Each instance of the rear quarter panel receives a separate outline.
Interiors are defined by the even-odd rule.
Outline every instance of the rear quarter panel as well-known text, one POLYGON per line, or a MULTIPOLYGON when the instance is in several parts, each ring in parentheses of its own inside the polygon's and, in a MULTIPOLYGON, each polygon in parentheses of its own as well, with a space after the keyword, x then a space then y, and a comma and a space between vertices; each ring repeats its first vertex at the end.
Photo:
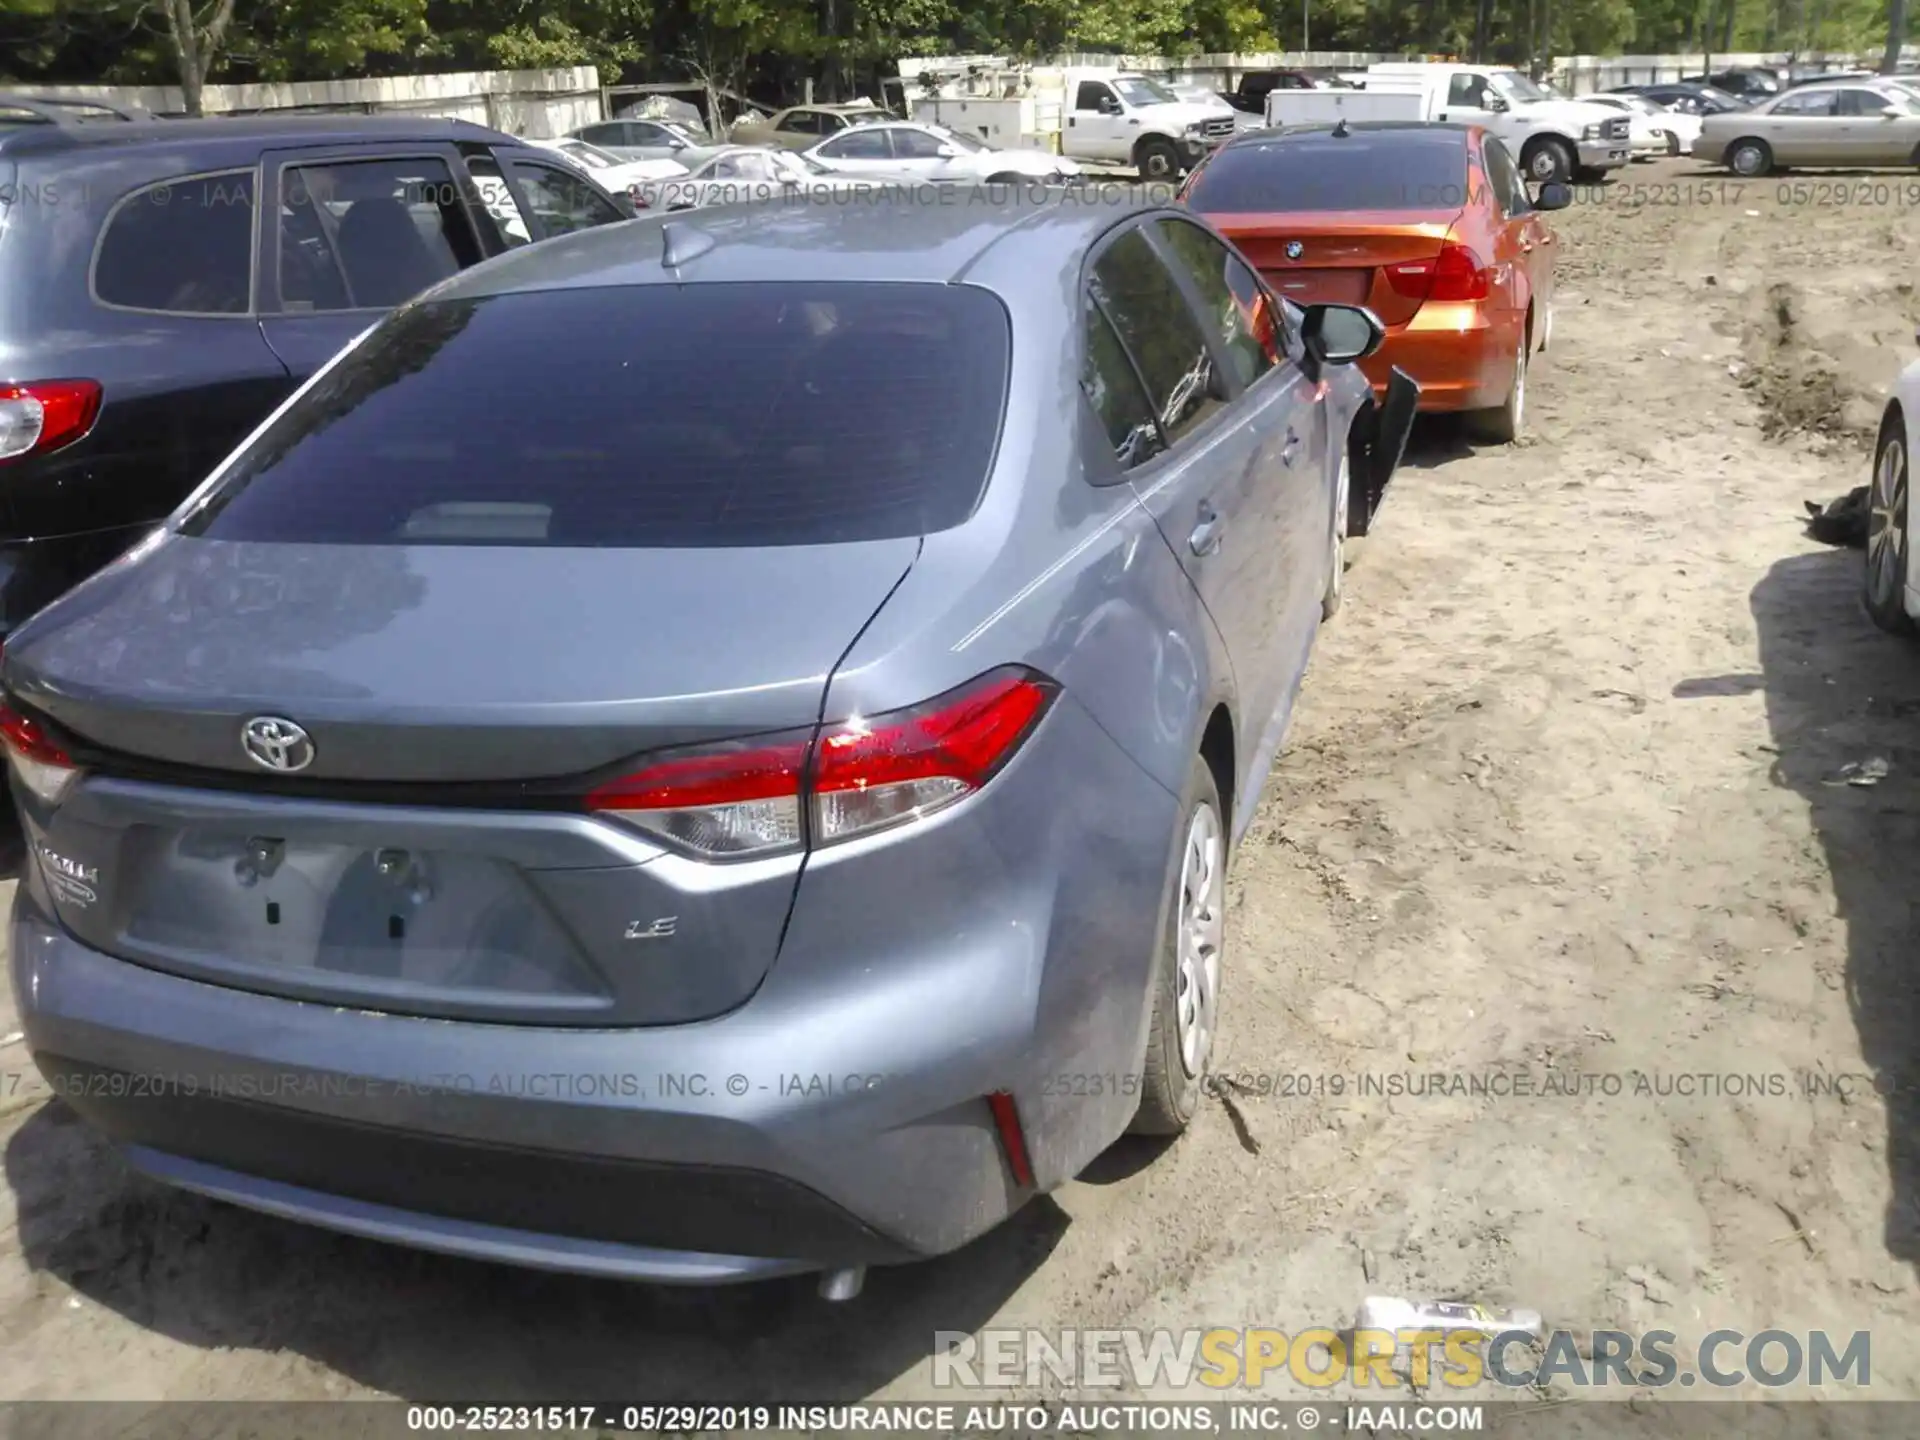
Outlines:
MULTIPOLYGON (((1150 516, 1126 484, 1095 486, 1082 477, 1079 380, 1079 258, 1044 279, 1046 302, 1033 301, 1035 278, 1003 277, 1030 302, 1016 305, 1011 386, 998 460, 978 512, 965 526, 927 537, 919 560, 837 670, 826 697, 827 718, 876 713, 929 698, 999 665, 1025 663, 1059 680, 1064 693, 1019 758, 980 794, 866 854, 821 850, 809 857, 774 983, 798 967, 843 967, 849 947, 874 944, 872 923, 849 930, 847 916, 889 912, 903 923, 882 927, 896 943, 877 966, 914 965, 912 936, 993 937, 1018 950, 995 980, 1018 991, 1026 1027, 1000 1073, 1018 1101, 1042 1187, 1067 1179, 1118 1135, 1136 1109, 1150 984, 1182 795, 1212 703, 1234 699, 1231 672, 1214 626, 1150 516), (1062 1075, 1109 1077, 1098 1093, 1057 1084, 1062 1075)), ((980 1026, 979 1016, 955 1013, 940 1024, 980 1026)))

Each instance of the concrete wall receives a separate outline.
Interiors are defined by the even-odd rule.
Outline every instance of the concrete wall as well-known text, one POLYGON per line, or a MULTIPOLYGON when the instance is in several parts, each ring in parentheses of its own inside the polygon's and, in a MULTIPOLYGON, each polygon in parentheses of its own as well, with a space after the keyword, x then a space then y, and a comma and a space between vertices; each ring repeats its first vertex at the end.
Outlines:
MULTIPOLYGON (((601 118, 600 80, 595 66, 535 70, 451 73, 401 77, 264 85, 211 85, 203 93, 206 114, 268 112, 413 114, 465 119, 529 138, 553 138, 601 118)), ((24 93, 110 99, 164 115, 184 114, 184 94, 176 87, 80 86, 20 86, 24 93)))

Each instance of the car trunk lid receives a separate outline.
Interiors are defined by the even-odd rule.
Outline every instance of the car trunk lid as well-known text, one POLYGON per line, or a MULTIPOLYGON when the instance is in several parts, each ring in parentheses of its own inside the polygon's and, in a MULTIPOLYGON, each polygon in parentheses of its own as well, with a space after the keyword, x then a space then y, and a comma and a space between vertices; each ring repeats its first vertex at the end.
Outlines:
POLYGON ((1388 267, 1437 258, 1459 210, 1433 211, 1417 217, 1372 215, 1364 212, 1270 216, 1211 216, 1279 295, 1298 304, 1331 303, 1369 306, 1386 326, 1402 325, 1414 317, 1421 303, 1418 294, 1406 294, 1392 285, 1388 267))

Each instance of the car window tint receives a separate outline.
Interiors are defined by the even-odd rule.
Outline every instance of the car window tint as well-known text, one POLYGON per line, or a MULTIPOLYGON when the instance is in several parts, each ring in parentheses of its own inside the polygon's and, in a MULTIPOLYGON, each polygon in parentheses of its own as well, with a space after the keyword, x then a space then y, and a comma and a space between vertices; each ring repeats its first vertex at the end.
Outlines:
POLYGON ((890 157, 886 135, 883 131, 853 129, 824 144, 820 153, 830 159, 884 160, 890 157))
POLYGON ((1775 105, 1772 113, 1778 115, 1795 115, 1799 116, 1830 115, 1835 112, 1836 96, 1834 92, 1805 92, 1786 96, 1775 105))
POLYGON ((1197 289, 1216 339, 1241 385, 1251 384, 1276 363, 1270 333, 1265 344, 1255 331, 1266 306, 1260 301, 1261 289, 1248 269, 1223 243, 1197 225, 1176 219, 1156 221, 1156 228, 1197 289))
POLYGON ((1470 74, 1454 74, 1449 84, 1448 104, 1472 108, 1485 108, 1487 86, 1481 76, 1470 74))
POLYGON ((1839 92, 1838 114, 1853 116, 1878 116, 1890 105, 1900 105, 1893 97, 1863 88, 1852 88, 1839 92))
POLYGON ((1431 210, 1456 215, 1466 201, 1466 136, 1460 129, 1422 127, 1380 132, 1357 132, 1338 139, 1326 133, 1301 133, 1237 141, 1218 150, 1193 176, 1185 198, 1190 209, 1209 215, 1361 210, 1431 210))
POLYGON ((1509 217, 1525 213, 1532 208, 1531 201, 1514 160, 1504 144, 1497 137, 1487 136, 1483 138, 1482 156, 1494 202, 1509 217))
POLYGON ((1129 231, 1111 244, 1094 264, 1090 284, 1142 374, 1168 442, 1176 442, 1217 409, 1211 356, 1203 333, 1178 286, 1140 230, 1129 231))
POLYGON ((395 313, 236 456, 225 480, 185 528, 215 539, 366 545, 501 543, 500 517, 513 518, 522 544, 573 547, 682 548, 836 543, 920 535, 960 524, 979 501, 999 440, 1008 382, 1011 324, 1002 302, 981 287, 869 282, 743 282, 549 290, 420 303, 395 313))
POLYGON ((1090 299, 1085 301, 1085 345, 1081 381, 1082 390, 1103 428, 1105 439, 1121 469, 1129 469, 1150 459, 1164 448, 1149 402, 1131 363, 1114 330, 1090 299))
POLYGON ((584 127, 577 133, 579 138, 598 145, 618 145, 623 143, 622 132, 625 127, 622 122, 612 122, 584 127))
POLYGON ((556 167, 524 160, 511 160, 510 166, 547 236, 569 233, 619 221, 627 217, 584 178, 556 167))
POLYGON ((937 137, 926 132, 912 129, 898 129, 891 132, 894 152, 897 157, 911 159, 939 159, 943 142, 937 137))
POLYGON ((283 307, 291 312, 394 307, 480 258, 480 250, 460 193, 445 162, 436 158, 394 158, 288 168, 282 181, 280 201, 279 285, 283 307))
POLYGON ((1099 110, 1104 102, 1112 98, 1108 86, 1098 82, 1081 82, 1077 90, 1075 108, 1082 110, 1099 110))
POLYGON ((467 156, 466 164, 482 206, 493 221, 502 240, 509 249, 530 243, 533 231, 527 217, 513 196, 497 162, 489 156, 467 156))
POLYGON ((778 128, 786 132, 813 133, 822 133, 821 116, 816 112, 798 112, 787 116, 782 120, 778 128))
POLYGON ((186 314, 246 314, 251 310, 255 177, 251 169, 201 177, 174 179, 136 191, 116 206, 102 234, 93 275, 94 294, 105 304, 144 310, 186 314))

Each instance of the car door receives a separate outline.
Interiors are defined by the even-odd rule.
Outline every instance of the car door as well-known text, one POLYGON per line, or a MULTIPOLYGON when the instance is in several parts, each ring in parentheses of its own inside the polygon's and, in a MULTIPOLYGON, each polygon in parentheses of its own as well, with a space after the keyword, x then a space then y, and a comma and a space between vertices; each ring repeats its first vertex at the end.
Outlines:
POLYGON ((1245 713, 1242 762, 1250 762, 1281 699, 1289 611, 1300 584, 1298 534, 1276 519, 1284 510, 1291 472, 1304 460, 1307 424, 1298 393, 1283 376, 1245 404, 1232 361, 1207 334, 1189 297, 1189 283, 1170 267, 1170 248, 1150 237, 1150 222, 1137 222, 1112 235, 1091 257, 1085 286, 1092 305, 1112 328, 1150 400, 1156 423, 1155 452, 1129 479, 1216 622, 1229 653, 1245 713))
POLYGON ((1844 163, 1864 165, 1903 165, 1909 161, 1920 138, 1920 116, 1909 113, 1913 108, 1888 93, 1857 85, 1838 91, 1837 113, 1847 123, 1842 142, 1844 163), (1889 106, 1901 113, 1887 114, 1889 106))
POLYGON ((933 132, 914 126, 889 127, 888 134, 895 168, 902 173, 931 178, 949 176, 967 168, 954 152, 954 147, 933 132))
POLYGON ((839 127, 831 123, 831 117, 822 112, 810 110, 792 110, 782 116, 769 137, 773 143, 790 150, 804 150, 810 148, 822 137, 834 134, 839 127))
POLYGON ((1130 157, 1131 149, 1126 133, 1126 118, 1117 94, 1104 81, 1082 81, 1075 88, 1073 107, 1067 115, 1069 153, 1087 159, 1123 161, 1130 157))
POLYGON ((1537 325, 1544 316, 1553 298, 1555 235, 1533 204, 1516 162, 1503 141, 1495 136, 1483 134, 1481 160, 1487 179, 1485 199, 1491 218, 1502 234, 1494 263, 1511 266, 1521 282, 1514 287, 1513 306, 1519 319, 1523 322, 1528 298, 1532 299, 1537 325))
POLYGON ((1845 164, 1845 136, 1851 122, 1838 114, 1836 90, 1809 90, 1787 94, 1764 115, 1754 117, 1754 128, 1771 148, 1775 161, 1782 165, 1805 164, 1814 165, 1845 164))
POLYGON ((1479 125, 1496 131, 1501 127, 1503 112, 1496 112, 1489 103, 1494 93, 1484 77, 1476 72, 1458 71, 1447 74, 1444 103, 1435 117, 1438 122, 1479 125))
POLYGON ((848 174, 876 174, 888 172, 894 167, 886 126, 862 126, 843 131, 806 152, 833 172, 848 174))
POLYGON ((481 209, 479 189, 453 146, 426 143, 398 148, 371 147, 290 149, 264 156, 265 192, 258 254, 262 333, 296 380, 302 380, 384 313, 433 284, 486 257, 498 227, 481 209))

